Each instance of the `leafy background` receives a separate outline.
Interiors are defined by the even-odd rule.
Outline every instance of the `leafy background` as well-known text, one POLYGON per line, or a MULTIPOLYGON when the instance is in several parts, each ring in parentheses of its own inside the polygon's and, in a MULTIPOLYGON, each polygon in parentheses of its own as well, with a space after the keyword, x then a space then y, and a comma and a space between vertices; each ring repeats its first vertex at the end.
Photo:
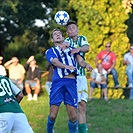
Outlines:
MULTIPOLYGON (((0 53, 4 58, 4 63, 8 60, 13 56, 17 56, 20 60, 20 64, 24 64, 29 56, 34 55, 43 72, 45 69, 46 60, 44 54, 44 53, 49 47, 53 46, 51 41, 50 34, 53 28, 57 27, 61 29, 66 37, 66 31, 65 26, 60 26, 55 23, 53 18, 56 12, 60 10, 64 10, 68 12, 72 20, 76 21, 79 29, 79 35, 85 35, 90 43, 90 51, 86 55, 86 59, 88 63, 95 67, 94 61, 97 53, 103 49, 106 42, 111 42, 112 46, 112 51, 116 52, 117 58, 116 70, 118 71, 120 86, 125 87, 127 83, 127 78, 125 72, 125 67, 122 63, 124 54, 128 52, 130 44, 133 44, 133 19, 132 8, 133 0, 116 0, 118 1, 110 0, 74 0, 55 0, 57 1, 49 0, 37 0, 39 1, 31 0, 27 1, 23 0, 15 0, 11 1, 7 0, 0 0, 0 53), (40 27, 36 25, 36 20, 38 19, 42 21, 46 24, 44 26, 40 27)), ((114 90, 116 89, 109 89, 109 97, 118 98, 126 98, 125 93, 122 89, 114 90)), ((99 93, 100 89, 95 89, 94 97, 98 98, 100 95, 99 93)), ((111 75, 110 78, 109 86, 114 86, 111 75)), ((87 73, 88 83, 90 73, 87 73)), ((46 80, 45 77, 42 80, 43 83, 46 80)))

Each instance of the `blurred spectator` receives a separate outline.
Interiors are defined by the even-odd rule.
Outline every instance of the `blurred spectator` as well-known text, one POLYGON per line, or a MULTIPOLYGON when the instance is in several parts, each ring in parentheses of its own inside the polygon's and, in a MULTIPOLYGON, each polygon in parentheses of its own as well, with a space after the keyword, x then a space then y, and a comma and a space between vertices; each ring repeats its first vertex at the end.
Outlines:
POLYGON ((91 101, 93 92, 94 90, 94 88, 102 88, 103 90, 104 96, 104 100, 107 101, 108 101, 107 88, 107 80, 106 82, 107 76, 107 71, 103 69, 102 64, 98 64, 97 67, 98 68, 93 69, 91 73, 90 89, 89 96, 89 101, 91 101))
POLYGON ((26 63, 24 67, 27 73, 26 75, 25 88, 26 92, 28 96, 28 99, 26 100, 31 101, 33 99, 33 100, 37 101, 38 95, 40 91, 40 87, 41 89, 40 84, 41 76, 41 72, 40 68, 36 65, 36 61, 34 57, 35 56, 30 56, 26 63), (32 90, 34 90, 34 93, 33 98, 32 97, 32 90))
POLYGON ((0 57, 0 75, 4 76, 8 75, 6 73, 6 69, 5 68, 2 64, 3 57, 1 55, 0 57))
POLYGON ((23 65, 20 64, 18 58, 16 57, 12 57, 12 59, 8 61, 4 64, 5 68, 8 69, 9 73, 9 77, 13 83, 17 85, 18 89, 19 87, 22 92, 24 87, 23 83, 25 75, 25 70, 23 66, 23 65))
POLYGON ((111 50, 111 44, 110 43, 106 43, 105 46, 106 49, 102 51, 99 53, 98 54, 96 57, 96 65, 97 65, 99 61, 100 61, 103 67, 107 72, 108 74, 112 74, 114 82, 115 88, 119 88, 120 86, 118 81, 118 77, 117 72, 115 68, 116 62, 116 56, 114 52, 112 51, 111 50))
POLYGON ((130 51, 124 55, 124 57, 123 64, 126 65, 126 73, 128 77, 128 87, 131 88, 130 91, 130 99, 133 99, 133 45, 130 46, 130 51))
POLYGON ((49 62, 46 66, 46 70, 48 71, 48 78, 45 85, 46 86, 46 90, 48 94, 49 96, 50 94, 50 90, 52 83, 52 79, 53 71, 53 67, 52 64, 51 66, 49 62))

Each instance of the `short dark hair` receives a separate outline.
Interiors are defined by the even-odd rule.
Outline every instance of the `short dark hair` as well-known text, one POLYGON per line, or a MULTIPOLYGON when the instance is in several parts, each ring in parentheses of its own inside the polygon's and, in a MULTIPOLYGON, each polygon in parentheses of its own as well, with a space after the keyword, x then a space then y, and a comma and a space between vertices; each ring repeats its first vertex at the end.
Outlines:
MULTIPOLYGON (((52 31, 51 36, 53 39, 53 33, 56 31, 60 31, 62 33, 62 31, 58 28, 56 28, 52 31)), ((63 35, 64 34, 62 34, 62 35, 63 35)))
POLYGON ((75 21, 69 20, 69 21, 66 25, 66 27, 72 24, 73 24, 77 25, 75 21))

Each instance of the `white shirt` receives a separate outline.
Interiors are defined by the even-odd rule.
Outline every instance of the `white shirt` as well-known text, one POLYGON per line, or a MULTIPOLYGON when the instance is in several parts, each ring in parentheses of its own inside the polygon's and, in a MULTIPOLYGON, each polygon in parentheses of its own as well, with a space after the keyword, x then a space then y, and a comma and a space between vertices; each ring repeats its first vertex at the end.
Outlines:
POLYGON ((4 76, 8 75, 6 73, 6 70, 4 66, 2 65, 0 65, 0 75, 4 76))

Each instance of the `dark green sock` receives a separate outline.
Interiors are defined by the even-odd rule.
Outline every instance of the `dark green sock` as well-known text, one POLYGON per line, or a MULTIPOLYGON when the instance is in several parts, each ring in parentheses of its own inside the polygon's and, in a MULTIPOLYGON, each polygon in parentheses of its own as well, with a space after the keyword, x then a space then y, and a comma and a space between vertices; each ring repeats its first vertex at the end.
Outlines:
POLYGON ((78 127, 78 132, 81 133, 88 133, 88 128, 86 124, 84 122, 83 124, 79 124, 78 127))

